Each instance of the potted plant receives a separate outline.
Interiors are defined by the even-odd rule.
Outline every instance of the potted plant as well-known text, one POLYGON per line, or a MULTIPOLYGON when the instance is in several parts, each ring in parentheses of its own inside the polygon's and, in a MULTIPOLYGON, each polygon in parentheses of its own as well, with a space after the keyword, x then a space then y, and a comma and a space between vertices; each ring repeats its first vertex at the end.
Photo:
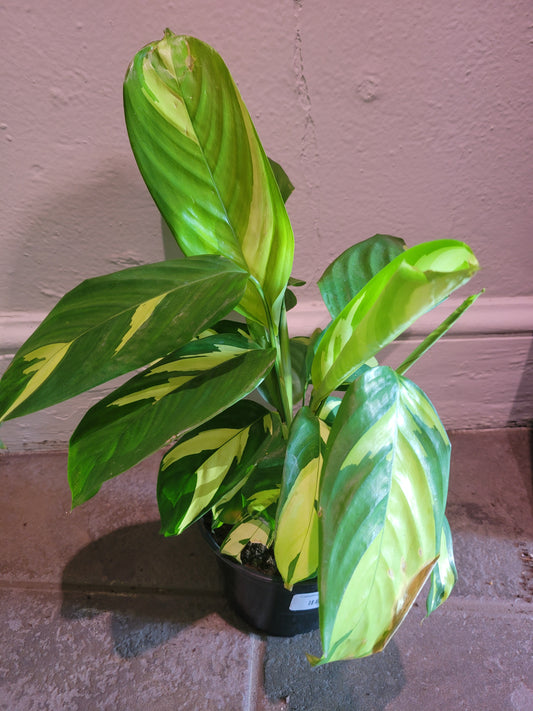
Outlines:
POLYGON ((378 234, 349 248, 325 270, 318 284, 332 320, 325 329, 303 337, 288 337, 286 313, 297 301, 293 290, 303 283, 291 276, 294 240, 284 203, 293 188, 281 167, 266 157, 246 108, 224 62, 212 48, 193 38, 166 31, 163 38, 137 52, 124 81, 125 124, 143 180, 186 257, 132 268, 85 281, 64 296, 19 351, 0 382, 0 419, 22 416, 74 396, 112 378, 144 368, 86 412, 69 442, 68 478, 74 507, 93 497, 105 482, 165 446, 156 488, 164 535, 175 535, 208 514, 214 531, 225 530, 220 550, 237 568, 251 551, 272 554, 286 590, 317 577, 323 657, 310 659, 313 664, 367 655, 384 648, 429 577, 431 581, 426 609, 431 613, 449 594, 456 578, 450 531, 445 515, 451 444, 428 397, 404 375, 408 369, 452 324, 479 294, 471 296, 396 369, 378 365, 375 356, 420 316, 444 300, 476 272, 479 265, 469 246, 454 240, 432 241, 406 249, 401 239, 378 234), (234 310, 241 318, 226 318, 234 310))

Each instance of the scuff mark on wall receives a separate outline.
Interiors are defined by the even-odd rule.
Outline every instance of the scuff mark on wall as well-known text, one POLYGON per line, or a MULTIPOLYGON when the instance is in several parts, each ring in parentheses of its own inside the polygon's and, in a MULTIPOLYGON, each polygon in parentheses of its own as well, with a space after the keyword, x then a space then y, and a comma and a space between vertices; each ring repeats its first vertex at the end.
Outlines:
POLYGON ((138 266, 144 263, 142 259, 136 254, 132 252, 124 252, 121 254, 114 254, 110 256, 110 262, 115 266, 121 269, 130 268, 128 267, 138 266))

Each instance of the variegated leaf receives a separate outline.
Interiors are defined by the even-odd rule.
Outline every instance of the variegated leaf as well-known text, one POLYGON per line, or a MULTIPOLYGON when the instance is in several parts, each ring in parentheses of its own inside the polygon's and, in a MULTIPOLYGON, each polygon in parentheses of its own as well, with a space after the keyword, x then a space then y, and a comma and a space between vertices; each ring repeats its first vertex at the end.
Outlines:
POLYGON ((440 606, 449 596, 457 580, 457 572, 454 559, 453 549, 452 536, 449 524, 445 517, 441 540, 441 545, 439 558, 431 574, 431 583, 430 588, 426 602, 426 609, 428 615, 440 606))
POLYGON ((463 243, 451 240, 439 240, 418 245, 409 249, 391 261, 372 278, 347 305, 329 326, 318 345, 312 365, 313 407, 318 407, 321 401, 331 393, 365 362, 399 335, 420 316, 431 309, 456 289, 470 279, 479 267, 477 260, 469 247, 463 243))
POLYGON ((292 424, 288 443, 281 491, 279 500, 274 550, 277 565, 287 587, 310 577, 316 573, 318 564, 318 524, 317 505, 323 456, 322 452, 330 430, 325 423, 312 414, 308 407, 302 407, 292 424))
POLYGON ((228 313, 239 300, 245 287, 247 274, 226 259, 216 256, 203 256, 134 267, 111 274, 86 280, 63 297, 33 334, 20 349, 0 382, 0 419, 9 419, 30 413, 67 399, 106 381, 152 362, 185 344, 202 331, 228 313))
MULTIPOLYGON (((234 544, 239 541, 239 551, 247 544, 246 533, 255 532, 257 525, 259 531, 268 532, 268 545, 270 545, 275 523, 275 511, 280 492, 281 481, 286 445, 278 419, 273 435, 266 443, 267 447, 262 449, 261 456, 242 487, 227 504, 214 508, 213 513, 215 522, 222 522, 235 524, 252 523, 252 525, 241 529, 237 535, 230 531, 230 537, 234 544)), ((265 543, 263 538, 254 541, 265 543)))
POLYGON ((336 395, 331 395, 325 399, 319 411, 318 416, 330 427, 332 426, 340 406, 343 398, 336 395))
POLYGON ((346 380, 335 389, 340 392, 346 391, 352 382, 364 372, 370 368, 377 366, 379 363, 375 357, 371 357, 368 361, 360 366, 352 373, 348 376, 346 380))
POLYGON ((168 536, 180 534, 185 528, 208 512, 214 506, 220 506, 232 498, 243 486, 257 461, 266 450, 270 441, 275 437, 278 426, 274 414, 255 402, 244 400, 237 403, 201 427, 183 436, 178 443, 163 456, 160 467, 157 488, 157 496, 162 525, 161 533, 168 536))
POLYGON ((278 501, 280 490, 279 485, 277 485, 265 490, 254 492, 247 501, 246 507, 248 512, 252 515, 262 514, 269 509, 272 505, 278 501))
POLYGON ((158 362, 126 383, 89 410, 72 436, 69 449, 69 481, 75 506, 96 494, 104 481, 126 470, 159 448, 172 436, 188 432, 204 423, 250 393, 264 377, 273 364, 275 354, 273 350, 260 349, 241 337, 233 335, 219 335, 195 341, 158 362))
POLYGON ((326 451, 319 502, 320 536, 319 592, 323 658, 311 660, 314 664, 368 655, 382 649, 400 624, 432 570, 440 551, 449 471, 450 447, 446 433, 431 403, 419 388, 387 367, 376 367, 365 372, 347 391, 331 431, 326 451))
POLYGON ((251 515, 262 512, 270 508, 279 498, 286 447, 286 441, 283 435, 281 427, 276 427, 275 436, 269 441, 265 451, 257 462, 251 475, 246 482, 242 489, 243 503, 244 510, 251 515))
POLYGON ((244 506, 245 502, 240 489, 238 489, 232 497, 218 504, 215 504, 211 510, 213 522, 213 529, 214 529, 225 524, 232 526, 241 521, 243 517, 244 506))
POLYGON ((212 510, 214 522, 219 525, 225 523, 233 525, 253 517, 265 517, 272 529, 274 522, 274 514, 270 514, 279 498, 281 482, 282 462, 274 465, 270 455, 271 448, 277 449, 279 444, 283 439, 279 425, 279 418, 275 417, 276 427, 274 436, 266 442, 267 450, 265 455, 262 448, 261 456, 241 487, 228 499, 214 506, 212 510))
POLYGON ((248 317, 268 326, 270 317, 265 311, 262 294, 277 323, 293 259, 294 239, 282 197, 269 161, 264 152, 243 101, 223 60, 211 47, 192 37, 174 35, 169 29, 162 39, 147 46, 136 55, 129 68, 124 83, 124 97, 126 121, 132 148, 144 179, 155 201, 184 253, 188 255, 208 253, 222 254, 249 271, 252 277, 238 309, 248 317))
POLYGON ((259 543, 268 548, 270 544, 272 533, 272 528, 268 521, 260 517, 255 516, 251 516, 234 526, 222 544, 220 550, 223 555, 229 556, 241 563, 241 553, 248 543, 259 543))

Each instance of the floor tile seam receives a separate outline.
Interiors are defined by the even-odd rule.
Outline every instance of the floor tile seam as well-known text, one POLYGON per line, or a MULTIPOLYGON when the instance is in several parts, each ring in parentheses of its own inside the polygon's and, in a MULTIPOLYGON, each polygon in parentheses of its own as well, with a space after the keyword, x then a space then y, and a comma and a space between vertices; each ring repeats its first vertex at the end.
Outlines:
POLYGON ((488 617, 506 615, 511 617, 516 616, 533 615, 533 604, 520 598, 506 598, 496 599, 479 596, 473 597, 464 597, 456 596, 447 600, 439 610, 439 612, 464 612, 480 614, 488 617))
MULTIPOLYGON (((150 586, 140 586, 109 584, 105 585, 97 584, 53 583, 45 581, 0 581, 0 591, 20 591, 69 594, 91 594, 107 596, 138 597, 186 597, 223 598, 225 594, 221 591, 198 588, 187 589, 179 588, 161 588, 150 586)), ((499 614, 517 615, 533 614, 533 604, 518 597, 497 599, 480 596, 473 597, 456 596, 449 598, 439 611, 474 612, 488 615, 499 614)))
POLYGON ((461 434, 468 435, 474 435, 477 433, 481 434, 486 433, 490 433, 496 437, 498 433, 505 434, 503 433, 523 431, 523 433, 531 431, 531 427, 526 424, 516 424, 518 425, 498 426, 493 427, 487 426, 480 427, 474 426, 470 427, 466 426, 459 427, 448 427, 447 431, 449 435, 461 434))
POLYGON ((145 586, 100 585, 92 584, 59 584, 42 581, 19 581, 9 582, 0 580, 0 591, 20 591, 63 594, 88 594, 121 597, 191 597, 214 598, 218 599, 223 597, 222 592, 213 590, 195 589, 161 588, 145 586))
POLYGON ((243 707, 244 711, 256 711, 257 701, 257 689, 260 676, 260 668, 263 654, 262 649, 264 643, 257 634, 251 632, 250 636, 251 647, 247 672, 248 675, 245 701, 243 707))

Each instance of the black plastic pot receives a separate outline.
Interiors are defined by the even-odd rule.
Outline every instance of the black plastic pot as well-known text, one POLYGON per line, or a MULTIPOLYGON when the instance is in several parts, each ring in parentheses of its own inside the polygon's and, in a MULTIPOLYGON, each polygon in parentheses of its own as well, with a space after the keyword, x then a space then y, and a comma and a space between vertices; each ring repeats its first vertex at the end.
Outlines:
POLYGON ((234 610, 250 625, 256 629, 270 635, 289 637, 318 628, 318 596, 316 579, 296 583, 291 592, 285 588, 281 577, 270 577, 238 563, 231 558, 223 556, 207 525, 201 521, 200 528, 204 537, 215 554, 223 577, 226 595, 234 610))

